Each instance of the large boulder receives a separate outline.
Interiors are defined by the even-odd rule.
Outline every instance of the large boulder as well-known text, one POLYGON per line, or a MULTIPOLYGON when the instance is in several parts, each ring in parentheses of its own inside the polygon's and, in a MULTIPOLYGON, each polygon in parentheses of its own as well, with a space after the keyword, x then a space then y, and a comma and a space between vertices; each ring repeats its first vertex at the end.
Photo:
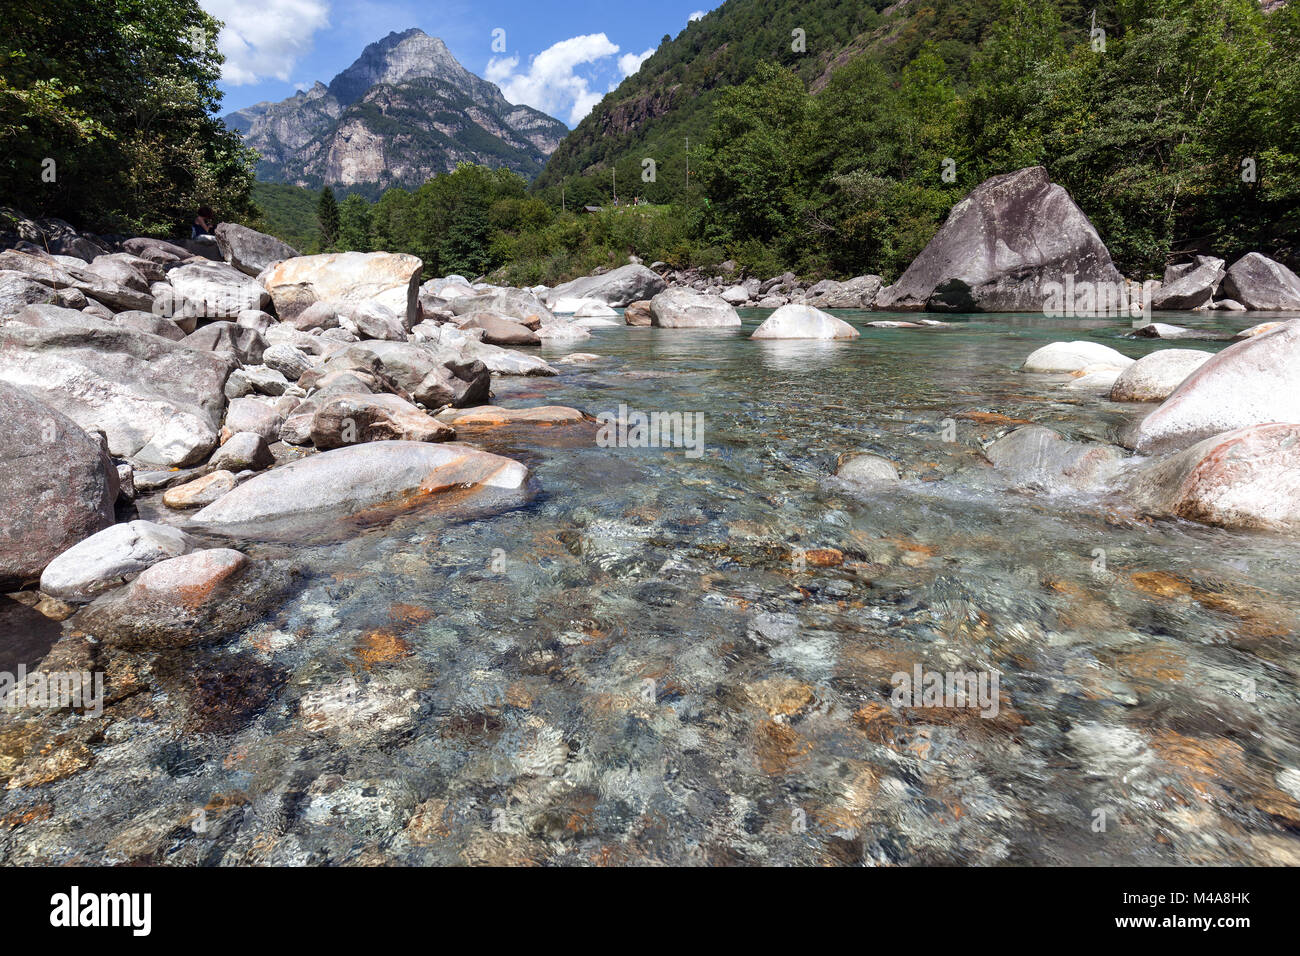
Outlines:
POLYGON ((32 255, 14 250, 0 251, 0 270, 15 271, 55 290, 66 289, 75 290, 115 311, 134 309, 150 310, 153 306, 153 298, 148 291, 122 285, 91 270, 86 262, 74 266, 69 260, 59 261, 47 256, 32 255))
POLYGON ((1133 360, 1114 349, 1097 342, 1082 341, 1052 343, 1036 350, 1029 355, 1022 366, 1022 371, 1044 373, 1073 373, 1092 366, 1108 366, 1124 368, 1132 364, 1133 360))
POLYGON ((484 331, 482 341, 499 346, 539 345, 541 341, 537 333, 516 321, 496 313, 485 311, 476 311, 462 315, 458 321, 459 327, 467 329, 476 328, 484 331))
POLYGON ((344 447, 312 455, 250 479, 193 516, 194 524, 218 530, 242 528, 272 530, 289 525, 312 525, 404 499, 413 504, 430 495, 455 490, 486 503, 500 495, 518 496, 528 479, 528 469, 518 462, 456 443, 432 444, 420 442, 385 441, 344 447))
POLYGON ((455 438, 454 429, 436 420, 412 404, 393 394, 346 394, 333 396, 320 404, 313 418, 310 430, 311 443, 321 451, 361 443, 396 440, 418 442, 447 442, 455 438))
POLYGON ((40 577, 40 591, 65 601, 86 602, 102 591, 115 587, 159 561, 189 553, 197 546, 195 540, 179 529, 143 520, 136 520, 109 527, 77 543, 50 562, 40 577))
POLYGON ((940 230, 894 285, 880 291, 872 307, 878 310, 982 311, 1041 312, 1052 295, 1049 284, 1064 284, 1070 275, 1076 283, 1122 283, 1122 279, 1097 231, 1062 186, 1051 183, 1044 167, 1032 167, 988 179, 954 207, 940 230))
POLYGON ((164 240, 147 237, 137 237, 125 240, 122 244, 122 248, 128 253, 161 265, 165 265, 185 260, 192 254, 186 249, 164 240))
POLYGON ((17 271, 0 269, 0 319, 16 315, 30 305, 41 304, 50 304, 79 309, 87 303, 83 293, 73 289, 55 289, 48 285, 39 282, 27 275, 17 271))
POLYGON ((1220 287, 1220 292, 1224 297, 1234 300, 1250 310, 1285 311, 1300 311, 1300 277, 1285 266, 1258 253, 1252 252, 1239 259, 1227 270, 1220 287))
POLYGON ((629 264, 599 275, 583 277, 557 286, 546 293, 547 303, 553 303, 563 299, 595 298, 612 307, 623 307, 634 301, 652 298, 666 288, 666 283, 658 274, 641 265, 629 264))
POLYGON ((545 322, 554 321, 554 315, 532 291, 518 289, 502 289, 482 295, 464 296, 452 300, 448 306, 453 315, 459 316, 481 311, 491 312, 513 319, 530 328, 535 329, 545 322))
POLYGON ((221 223, 216 227, 215 235, 222 254, 226 262, 245 274, 254 277, 273 263, 301 256, 297 250, 278 239, 234 223, 221 223))
POLYGON ((733 307, 719 297, 684 288, 674 288, 659 293, 652 298, 650 308, 653 326, 665 328, 712 328, 741 326, 741 320, 733 307))
POLYGON ((1214 353, 1197 350, 1175 348, 1158 350, 1140 358, 1122 371, 1112 386, 1109 395, 1111 402, 1146 402, 1163 401, 1194 371, 1212 357, 1214 353))
POLYGON ((106 455, 98 437, 86 433, 71 420, 19 388, 0 382, 0 591, 10 591, 36 580, 49 562, 74 544, 113 524, 118 487, 117 470, 106 455))
POLYGON ((217 321, 200 327, 180 341, 186 347, 228 356, 243 365, 254 365, 261 364, 266 346, 264 339, 256 330, 228 321, 217 321))
POLYGON ((818 287, 811 288, 805 299, 805 304, 823 309, 871 309, 883 285, 881 277, 874 275, 866 275, 853 278, 841 283, 837 282, 825 287, 820 292, 814 292, 818 287))
POLYGON ((1171 457, 1154 463, 1136 473, 1128 489, 1131 501, 1142 511, 1226 527, 1273 531, 1294 534, 1300 532, 1300 423, 1270 423, 1248 426, 1212 436, 1171 457))
POLYGON ((1143 453, 1181 449, 1216 434, 1256 424, 1300 421, 1300 323, 1290 322, 1275 329, 1231 345, 1193 371, 1164 402, 1124 436, 1125 444, 1143 453))
POLYGON ((310 305, 320 301, 358 305, 376 300, 398 314, 407 329, 419 322, 419 279, 423 264, 419 258, 407 254, 346 252, 292 258, 279 263, 264 271, 259 277, 275 304, 277 313, 282 320, 291 320, 310 305))
POLYGON ((554 376, 559 373, 550 365, 540 358, 517 351, 477 341, 470 341, 463 346, 463 353, 467 359, 480 361, 492 374, 534 376, 554 376))
POLYGON ((1152 297, 1152 307, 1159 310, 1193 310, 1208 307, 1225 275, 1224 260, 1211 257, 1198 257, 1195 267, 1162 286, 1152 297))
POLYGON ((790 304, 778 308, 751 334, 751 339, 853 339, 860 336, 859 331, 848 323, 810 306, 790 304))
POLYGON ((15 321, 0 328, 0 379, 25 390, 64 414, 87 431, 103 430, 112 454, 150 465, 182 467, 201 462, 215 448, 226 403, 223 386, 236 364, 225 356, 184 347, 179 343, 51 306, 32 306, 15 321))
POLYGON ((338 307, 337 318, 339 327, 360 339, 395 341, 402 342, 406 341, 409 327, 404 316, 379 299, 354 304, 343 304, 338 307))
POLYGON ((650 327, 653 323, 653 318, 651 313, 649 300, 640 300, 629 304, 625 309, 624 319, 626 326, 643 327, 650 327))
POLYGON ((114 324, 179 342, 185 338, 185 333, 175 321, 150 312, 138 310, 131 310, 118 313, 111 318, 114 324))
POLYGON ((184 264, 169 270, 167 279, 172 291, 169 296, 163 289, 154 310, 169 318, 196 319, 236 319, 242 311, 253 309, 263 310, 270 304, 270 298, 266 290, 253 278, 222 262, 209 261, 184 264))

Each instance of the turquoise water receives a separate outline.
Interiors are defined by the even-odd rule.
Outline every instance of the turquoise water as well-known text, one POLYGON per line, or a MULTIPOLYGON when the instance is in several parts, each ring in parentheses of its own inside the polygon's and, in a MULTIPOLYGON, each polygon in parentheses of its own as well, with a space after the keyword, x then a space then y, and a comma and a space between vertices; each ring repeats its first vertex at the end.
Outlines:
MULTIPOLYGON (((1295 635, 1300 614, 1296 540, 1141 518, 1106 496, 1038 496, 991 483, 981 448, 1022 420, 1050 425, 1071 437, 1108 441, 1146 407, 1116 404, 1015 369, 1046 342, 1092 337, 1135 357, 1160 347, 1222 348, 1222 342, 1127 341, 1116 323, 1017 316, 953 317, 949 329, 864 331, 855 342, 748 342, 763 313, 746 312, 744 330, 600 329, 574 349, 602 359, 560 368, 557 379, 495 379, 497 403, 703 414, 705 450, 597 447, 594 427, 492 429, 461 437, 528 463, 539 491, 526 507, 467 522, 416 512, 332 544, 254 544, 251 555, 298 566, 300 584, 260 625, 194 657, 195 668, 266 675, 260 705, 211 731, 193 730, 194 696, 157 689, 154 711, 112 723, 90 769, 48 785, 53 816, 9 835, 9 862, 121 859, 122 833, 153 813, 164 821, 150 859, 170 863, 903 864, 986 863, 1235 863, 1300 861, 1300 726, 1295 635), (962 707, 891 707, 894 674, 925 670, 999 675, 997 716, 962 707), (867 449, 898 463, 900 483, 863 489, 833 478, 839 455, 867 449), (204 831, 165 822, 189 819, 201 807, 204 831)), ((858 325, 880 314, 839 313, 858 325)))

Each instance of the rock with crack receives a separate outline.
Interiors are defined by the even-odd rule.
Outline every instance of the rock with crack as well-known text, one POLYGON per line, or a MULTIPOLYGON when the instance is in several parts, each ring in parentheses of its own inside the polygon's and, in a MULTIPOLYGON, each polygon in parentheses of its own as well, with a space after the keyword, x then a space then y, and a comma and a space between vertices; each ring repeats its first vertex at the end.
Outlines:
POLYGON ((387 394, 360 395, 347 394, 334 396, 321 403, 313 418, 310 434, 313 445, 323 451, 360 443, 389 441, 442 442, 455 439, 455 430, 395 395, 387 394))
POLYGON ((183 467, 205 460, 215 447, 226 402, 223 385, 236 365, 230 358, 183 347, 178 343, 51 306, 34 306, 25 311, 19 319, 0 328, 0 379, 28 391, 87 430, 102 430, 107 437, 110 454, 149 465, 183 467))
POLYGON ((895 284, 878 292, 872 307, 880 311, 1041 312, 1054 291, 1072 277, 1075 283, 1117 284, 1123 281, 1098 233, 1064 188, 1051 182, 1044 167, 1031 167, 988 179, 952 208, 943 226, 895 284))

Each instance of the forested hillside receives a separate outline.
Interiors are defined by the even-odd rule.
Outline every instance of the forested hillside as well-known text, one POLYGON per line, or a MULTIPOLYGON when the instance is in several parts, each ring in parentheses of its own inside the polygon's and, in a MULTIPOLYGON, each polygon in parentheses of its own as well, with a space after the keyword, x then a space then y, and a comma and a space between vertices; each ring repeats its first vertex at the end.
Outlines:
POLYGON ((559 148, 535 188, 554 204, 562 187, 570 204, 608 201, 616 168, 620 197, 679 203, 694 241, 770 267, 784 265, 806 273, 896 275, 919 251, 953 203, 990 174, 1043 164, 1090 215, 1124 269, 1157 269, 1171 251, 1215 248, 1224 254, 1256 247, 1288 258, 1300 242, 1300 14, 1294 4, 1265 12, 1256 0, 1114 0, 1092 9, 1070 0, 988 0, 864 5, 831 0, 795 5, 768 0, 731 0, 661 48, 595 110, 559 148), (806 30, 806 53, 791 49, 793 30, 806 30), (654 183, 642 179, 645 158, 656 160, 654 183), (691 185, 686 186, 686 136, 690 137, 691 185))

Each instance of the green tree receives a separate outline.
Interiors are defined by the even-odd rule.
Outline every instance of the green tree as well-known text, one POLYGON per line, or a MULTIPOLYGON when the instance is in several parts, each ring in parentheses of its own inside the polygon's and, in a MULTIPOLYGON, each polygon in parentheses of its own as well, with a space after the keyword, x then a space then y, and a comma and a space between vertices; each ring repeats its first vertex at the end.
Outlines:
POLYGON ((215 45, 220 24, 201 9, 195 0, 7 0, 0 24, 0 197, 29 213, 58 215, 93 228, 169 233, 188 223, 199 205, 212 205, 219 218, 236 218, 250 214, 253 155, 216 115, 222 97, 217 87, 222 59, 215 45))
POLYGON ((322 190, 317 209, 317 216, 320 228, 322 248, 328 249, 333 248, 338 241, 341 227, 340 210, 332 188, 328 184, 322 190))
POLYGON ((357 193, 349 194, 339 207, 339 233, 337 243, 344 251, 372 252, 371 217, 371 204, 364 197, 357 193))

